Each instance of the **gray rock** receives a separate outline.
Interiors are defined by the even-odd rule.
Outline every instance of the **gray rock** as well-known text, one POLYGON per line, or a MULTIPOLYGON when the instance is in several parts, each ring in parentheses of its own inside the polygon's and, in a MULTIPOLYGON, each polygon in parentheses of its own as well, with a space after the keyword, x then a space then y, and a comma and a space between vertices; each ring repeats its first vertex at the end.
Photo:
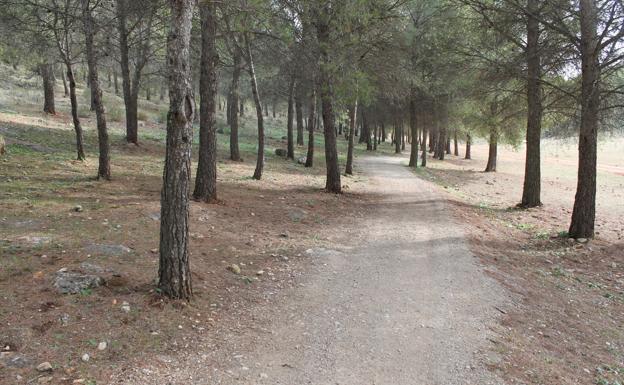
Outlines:
POLYGON ((88 273, 101 275, 102 274, 116 274, 115 271, 109 268, 104 267, 88 262, 84 262, 80 264, 80 269, 85 272, 88 273))
POLYGON ((307 160, 307 157, 303 156, 305 157, 301 157, 297 159, 297 163, 303 165, 305 165, 307 160))
POLYGON ((131 253, 132 251, 131 249, 123 245, 97 244, 91 244, 85 248, 85 251, 90 254, 99 255, 103 255, 112 256, 131 253))
POLYGON ((95 275, 64 271, 60 270, 56 274, 54 285, 60 293, 67 294, 76 294, 86 289, 95 288, 103 285, 105 281, 102 277, 95 275))
POLYGON ((31 365, 31 360, 24 356, 15 354, 11 352, 4 352, 0 354, 0 363, 4 366, 14 368, 23 368, 27 367, 31 365))
POLYGON ((40 364, 36 367, 36 370, 40 372, 48 372, 53 370, 53 368, 49 361, 48 363, 47 361, 40 364))
POLYGON ((149 213, 148 216, 149 218, 155 221, 160 221, 161 217, 161 216, 160 212, 149 213))
POLYGON ((276 149, 275 152, 276 155, 282 157, 286 157, 287 155, 287 150, 283 149, 276 149))
POLYGON ((74 206, 72 210, 76 212, 83 212, 83 207, 81 205, 77 205, 75 206, 74 206))
POLYGON ((19 238, 19 241, 35 246, 38 246, 52 242, 50 237, 38 236, 23 236, 19 238))
POLYGON ((294 222, 299 222, 307 217, 308 213, 308 212, 302 209, 294 209, 296 210, 291 210, 288 214, 289 218, 294 222))

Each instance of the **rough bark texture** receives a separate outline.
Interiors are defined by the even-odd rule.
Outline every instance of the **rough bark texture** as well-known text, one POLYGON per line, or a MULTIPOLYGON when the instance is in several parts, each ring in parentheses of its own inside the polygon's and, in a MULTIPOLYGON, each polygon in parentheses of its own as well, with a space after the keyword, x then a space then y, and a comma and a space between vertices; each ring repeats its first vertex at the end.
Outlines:
POLYGON ((202 52, 201 52, 200 75, 200 123, 199 146, 199 158, 193 195, 195 199, 213 203, 217 198, 217 163, 216 107, 218 54, 216 47, 216 35, 217 29, 216 6, 214 1, 203 1, 200 6, 202 52))
POLYGON ((86 54, 89 73, 89 83, 91 88, 92 102, 96 113, 99 153, 98 179, 110 180, 111 176, 109 153, 109 142, 101 89, 98 76, 97 54, 95 51, 94 42, 95 24, 90 7, 90 0, 82 0, 82 12, 85 35, 86 54))
POLYGON ((412 90, 410 94, 409 110, 410 126, 412 140, 411 141, 411 151, 410 156, 409 167, 418 168, 418 140, 417 123, 416 98, 415 90, 412 90))
POLYGON ((467 134, 466 139, 466 146, 465 159, 470 160, 471 158, 471 141, 472 139, 470 134, 467 134))
POLYGON ((55 115, 56 113, 55 109, 54 92, 55 81, 54 72, 54 66, 49 63, 44 63, 39 66, 39 71, 41 75, 42 79, 44 94, 44 105, 43 110, 45 113, 55 115))
POLYGON ((354 137, 356 124, 358 103, 357 98, 355 103, 349 107, 349 124, 348 141, 347 158, 346 163, 345 174, 349 175, 353 175, 353 163, 354 141, 354 137))
POLYGON ((304 146, 304 130, 302 101, 301 100, 300 92, 298 91, 295 97, 295 101, 296 123, 297 137, 296 141, 298 146, 304 146))
POLYGON ((309 103, 308 129, 308 144, 306 160, 305 167, 313 167, 314 149, 314 133, 316 121, 316 87, 313 79, 312 83, 310 99, 309 103))
POLYGON ((485 172, 495 172, 497 164, 497 151, 498 137, 498 133, 496 128, 492 128, 490 132, 488 160, 485 172))
POLYGON ((453 135, 454 147, 454 154, 455 156, 459 156, 459 152, 458 139, 457 130, 455 130, 453 135))
POLYGON ((64 96, 67 97, 69 96, 69 90, 65 74, 65 70, 64 72, 62 68, 61 70, 61 77, 63 85, 64 92, 64 96))
POLYGON ((132 96, 132 87, 130 75, 130 67, 127 22, 126 0, 117 0, 117 13, 118 29, 120 52, 120 61, 122 80, 122 86, 125 106, 126 122, 126 139, 128 143, 138 144, 138 120, 137 122, 138 108, 137 103, 132 103, 135 101, 132 96))
POLYGON ((239 138, 239 106, 240 102, 239 97, 239 84, 241 72, 241 61, 242 61, 240 52, 235 47, 233 57, 234 65, 232 74, 232 78, 230 88, 230 98, 228 102, 228 111, 230 130, 230 159, 234 161, 240 161, 239 138))
POLYGON ((188 248, 189 238, 189 190, 191 170, 192 126, 194 111, 194 103, 190 78, 190 40, 194 0, 169 0, 171 12, 170 20, 170 29, 167 41, 167 58, 170 107, 167 118, 167 142, 161 201, 159 288, 163 294, 172 298, 190 300, 192 296, 192 290, 188 248))
POLYGON ((540 195, 541 193, 541 171, 540 150, 542 113, 540 73, 541 64, 539 48, 539 42, 540 28, 538 19, 534 15, 539 12, 540 4, 540 0, 528 0, 527 27, 527 43, 526 47, 527 63, 527 95, 528 109, 526 139, 526 150, 525 171, 521 204, 522 207, 535 207, 541 205, 540 195))
POLYGON ((294 134, 293 130, 294 112, 294 104, 295 82, 295 77, 293 76, 290 83, 289 88, 288 108, 287 117, 287 159, 294 159, 294 134))
POLYGON ((251 84, 252 92, 256 110, 258 134, 258 145, 256 167, 253 175, 253 179, 260 180, 262 176, 264 164, 264 128, 263 111, 258 89, 253 58, 250 41, 248 36, 246 33, 244 37, 245 39, 246 51, 248 62, 248 68, 251 84))
POLYGON ((85 160, 86 158, 84 150, 84 146, 83 133, 80 121, 78 115, 78 109, 76 91, 76 84, 75 77, 71 65, 68 61, 66 64, 67 70, 67 76, 69 85, 70 93, 70 100, 72 117, 76 138, 77 160, 85 160))
POLYGON ((427 130, 428 127, 431 127, 431 113, 425 113, 424 116, 430 119, 424 123, 422 127, 422 131, 421 154, 421 167, 426 167, 427 163, 427 139, 428 135, 427 130))
POLYGON ((569 233, 572 238, 589 238, 594 236, 596 197, 597 136, 600 101, 600 67, 599 60, 600 56, 599 41, 597 32, 598 26, 597 5, 594 0, 580 0, 581 40, 582 81, 581 102, 581 121, 579 141, 579 162, 577 188, 569 233))

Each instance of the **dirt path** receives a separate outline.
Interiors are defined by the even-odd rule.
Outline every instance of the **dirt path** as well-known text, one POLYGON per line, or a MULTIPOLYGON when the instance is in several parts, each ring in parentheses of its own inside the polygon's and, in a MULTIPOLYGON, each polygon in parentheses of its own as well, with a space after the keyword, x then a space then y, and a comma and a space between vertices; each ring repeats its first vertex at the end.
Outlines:
POLYGON ((425 385, 446 384, 503 384, 483 366, 483 361, 494 359, 487 339, 498 312, 495 307, 505 301, 502 288, 485 275, 468 249, 461 227, 453 222, 443 200, 435 187, 418 179, 399 163, 405 159, 386 157, 371 157, 360 160, 360 165, 370 180, 367 189, 383 198, 366 209, 365 219, 353 224, 354 229, 343 229, 363 234, 356 245, 335 245, 332 250, 322 249, 308 250, 307 255, 312 259, 313 271, 298 287, 280 292, 279 307, 250 315, 258 318, 258 328, 240 334, 225 332, 223 345, 192 344, 184 356, 167 357, 158 364, 120 375, 115 383, 134 384, 360 384, 425 385))

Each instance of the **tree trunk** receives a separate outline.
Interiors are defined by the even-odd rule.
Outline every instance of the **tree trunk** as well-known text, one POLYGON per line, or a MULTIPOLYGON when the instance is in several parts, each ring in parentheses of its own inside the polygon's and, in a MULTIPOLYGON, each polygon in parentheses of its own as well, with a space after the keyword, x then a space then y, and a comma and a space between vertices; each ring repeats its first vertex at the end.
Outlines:
POLYGON ((247 32, 244 36, 247 54, 249 76, 250 76, 252 92, 256 110, 258 134, 258 147, 256 167, 253 175, 253 179, 260 180, 262 176, 264 164, 264 131, 263 110, 258 90, 254 64, 253 59, 250 41, 247 32))
POLYGON ((600 80, 601 82, 599 40, 597 31, 598 27, 597 4, 594 0, 580 0, 581 42, 582 79, 581 102, 581 120, 579 140, 579 162, 577 187, 569 234, 573 238, 589 238, 594 236, 595 214, 597 150, 597 135, 600 104, 600 80))
POLYGON ((525 171, 522 200, 520 206, 525 208, 540 206, 541 182, 540 150, 542 113, 541 90, 541 61, 539 45, 540 23, 534 15, 540 11, 540 0, 528 0, 527 7, 527 43, 526 47, 527 63, 527 95, 528 109, 526 139, 526 148, 525 171))
POLYGON ((373 150, 371 134, 370 123, 368 118, 364 109, 361 109, 362 113, 362 123, 364 128, 362 132, 366 132, 365 142, 366 142, 367 151, 371 151, 373 150))
POLYGON ((167 139, 166 154, 161 195, 160 256, 159 271, 159 288, 163 294, 176 299, 191 300, 192 290, 188 248, 189 242, 189 195, 191 168, 192 126, 194 111, 193 93, 190 78, 190 42, 194 0, 169 0, 171 11, 171 19, 170 30, 167 41, 167 59, 169 78, 169 93, 170 105, 167 120, 167 139))
POLYGON ((67 97, 69 96, 69 90, 65 74, 65 70, 64 72, 61 68, 61 75, 64 91, 64 96, 67 97))
POLYGON ((114 85, 115 95, 119 95, 119 87, 118 76, 116 71, 114 71, 113 76, 114 81, 114 85))
POLYGON ((217 150, 216 117, 217 75, 218 56, 216 45, 216 30, 217 22, 215 1, 205 1, 200 3, 201 33, 200 93, 200 124, 199 147, 199 160, 196 175, 193 197, 204 202, 214 202, 217 198, 217 150))
POLYGON ((465 159, 470 160, 471 158, 471 135, 469 134, 467 134, 466 141, 466 148, 465 159))
POLYGON ((485 172, 495 172, 497 164, 497 153, 498 133, 496 128, 492 128, 490 131, 489 148, 488 160, 485 172))
POLYGON ((235 47, 233 58, 234 64, 230 89, 230 98, 228 102, 230 133, 230 159, 234 161, 240 161, 239 138, 239 83, 241 72, 241 63, 242 59, 239 50, 235 47))
POLYGON ((401 151, 401 135, 402 137, 401 129, 397 123, 395 123, 394 133, 395 153, 400 155, 401 151))
POLYGON ((382 142, 386 143, 386 134, 385 125, 382 121, 381 128, 382 142))
POLYGON ((72 117, 76 136, 77 160, 85 160, 86 158, 84 150, 84 146, 83 133, 80 121, 78 115, 78 109, 76 91, 76 83, 73 71, 71 65, 68 61, 66 64, 67 70, 67 76, 69 84, 70 94, 70 100, 72 117))
POLYGON ((295 96, 296 125, 297 133, 297 146, 304 146, 304 132, 303 115, 303 111, 301 98, 301 94, 298 89, 295 96))
POLYGON ((287 112, 287 159, 294 159, 294 135, 293 131, 294 109, 295 78, 293 74, 289 87, 288 109, 287 112))
POLYGON ((378 125, 376 123, 374 127, 373 140, 373 151, 376 151, 377 149, 378 140, 377 142, 378 129, 378 125))
POLYGON ((459 156, 459 150, 458 141, 457 130, 455 130, 454 133, 453 142, 454 140, 454 154, 455 156, 459 156))
POLYGON ((130 73, 129 49, 127 25, 126 17, 127 17, 126 0, 117 0, 117 16, 119 40, 120 52, 120 60, 124 101, 125 105, 126 123, 126 139, 128 143, 138 144, 138 92, 135 100, 133 90, 135 87, 138 91, 138 84, 132 84, 130 73))
POLYGON ((308 122, 308 146, 305 167, 313 167, 314 149, 314 133, 316 121, 316 90, 315 81, 313 78, 310 99, 308 122))
POLYGON ((349 112, 349 122, 348 143, 347 158, 346 163, 345 174, 349 175, 353 175, 354 138, 355 129, 356 125, 358 102, 357 98, 353 105, 349 107, 348 114, 349 112))
MULTIPOLYGON (((426 123, 431 123, 431 119, 428 120, 430 121, 424 123, 422 126, 422 132, 421 151, 422 155, 421 156, 421 167, 426 167, 427 163, 427 149, 428 151, 427 144, 427 134, 428 136, 427 130, 428 124, 426 123)), ((431 113, 432 112, 428 113, 424 112, 424 117, 431 117, 431 113)))
POLYGON ((92 101, 95 109, 97 124, 99 151, 99 156, 98 179, 110 180, 111 176, 109 153, 109 142, 105 115, 105 111, 102 99, 102 91, 100 85, 98 75, 97 54, 94 47, 95 24, 90 7, 90 0, 82 0, 82 12, 85 35, 86 55, 89 71, 89 81, 91 88, 92 101))
POLYGON ((418 168, 418 140, 417 123, 416 98, 416 92, 413 88, 410 93, 409 110, 410 124, 411 136, 412 136, 410 157, 409 166, 410 167, 418 168))
POLYGON ((55 85, 54 68, 52 64, 48 63, 44 63, 39 66, 39 71, 41 75, 43 84, 44 94, 44 104, 43 111, 48 114, 54 115, 56 114, 55 110, 54 89, 55 85))

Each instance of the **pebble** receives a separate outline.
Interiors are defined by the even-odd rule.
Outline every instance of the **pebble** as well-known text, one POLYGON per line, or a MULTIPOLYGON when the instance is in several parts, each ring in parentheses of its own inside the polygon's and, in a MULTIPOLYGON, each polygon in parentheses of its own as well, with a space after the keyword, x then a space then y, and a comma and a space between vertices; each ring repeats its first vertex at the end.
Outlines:
POLYGON ((36 367, 36 370, 40 372, 45 372, 52 371, 53 369, 52 364, 51 366, 50 362, 43 362, 36 367))
POLYGON ((131 309, 130 306, 130 304, 128 302, 124 301, 121 306, 121 310, 127 313, 129 313, 131 309))
POLYGON ((83 207, 80 205, 76 205, 75 207, 74 205, 73 211, 78 212, 83 212, 83 207))
POLYGON ((264 272, 263 270, 260 270, 256 272, 256 275, 261 276, 265 273, 264 272))
POLYGON ((107 342, 103 341, 99 343, 97 348, 99 351, 103 351, 106 350, 107 346, 107 342))
POLYGON ((91 359, 90 358, 89 354, 86 353, 82 355, 81 359, 83 362, 87 362, 91 359))
POLYGON ((235 274, 239 274, 241 273, 241 269, 238 264, 233 264, 227 267, 229 268, 226 268, 235 274))

